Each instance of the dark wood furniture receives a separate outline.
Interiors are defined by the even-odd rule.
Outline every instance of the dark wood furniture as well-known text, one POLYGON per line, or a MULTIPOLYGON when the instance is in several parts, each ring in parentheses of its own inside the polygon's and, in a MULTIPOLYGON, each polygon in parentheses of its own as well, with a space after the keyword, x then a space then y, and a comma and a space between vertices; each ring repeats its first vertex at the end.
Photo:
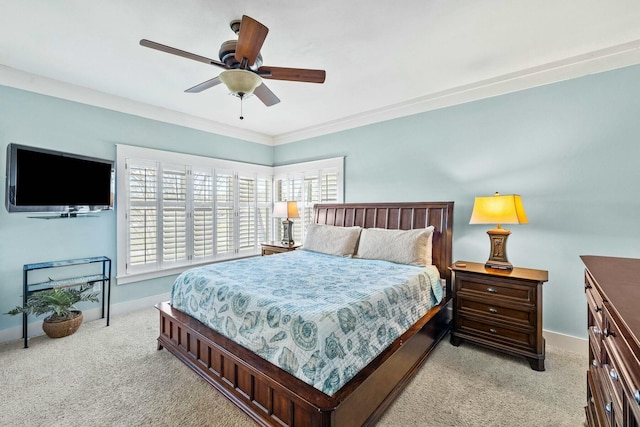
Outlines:
POLYGON ((452 330, 450 340, 453 345, 458 346, 464 340, 513 355, 525 357, 533 370, 544 371, 545 343, 542 333, 542 284, 548 280, 548 271, 520 268, 509 270, 486 268, 484 264, 462 261, 458 261, 450 267, 453 273, 453 291, 454 305, 452 330))
POLYGON ((263 256, 292 251, 302 246, 301 244, 295 244, 291 245, 282 243, 280 242, 273 241, 269 242, 265 242, 261 243, 261 255, 263 256))
POLYGON ((587 372, 587 403, 585 410, 588 426, 640 426, 640 259, 620 258, 596 256, 580 256, 586 266, 584 278, 587 309, 590 366, 587 372))
MULTIPOLYGON (((160 335, 158 339, 158 349, 165 348, 207 381, 260 425, 277 426, 337 426, 344 427, 374 424, 411 379, 436 345, 448 332, 450 325, 450 299, 445 299, 441 304, 433 308, 336 393, 328 396, 205 326, 198 321, 173 308, 167 303, 157 304, 160 314, 160 335)), ((343 226, 381 227, 391 229, 414 229, 434 225, 433 246, 433 264, 437 266, 447 285, 446 295, 450 295, 451 275, 447 267, 452 261, 453 202, 420 203, 322 204, 314 206, 314 223, 343 226)))

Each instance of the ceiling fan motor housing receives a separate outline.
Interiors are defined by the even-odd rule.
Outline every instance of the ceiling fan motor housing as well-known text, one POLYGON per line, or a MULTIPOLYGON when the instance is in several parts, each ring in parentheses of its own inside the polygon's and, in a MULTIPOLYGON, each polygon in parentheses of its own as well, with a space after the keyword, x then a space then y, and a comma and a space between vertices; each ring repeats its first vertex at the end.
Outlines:
MULTIPOLYGON (((237 40, 229 40, 222 43, 219 52, 219 59, 230 68, 236 69, 240 67, 240 62, 236 59, 235 54, 236 49, 237 45, 237 40)), ((254 71, 258 69, 263 63, 263 59, 261 55, 262 54, 258 54, 255 63, 249 66, 248 68, 254 71)))

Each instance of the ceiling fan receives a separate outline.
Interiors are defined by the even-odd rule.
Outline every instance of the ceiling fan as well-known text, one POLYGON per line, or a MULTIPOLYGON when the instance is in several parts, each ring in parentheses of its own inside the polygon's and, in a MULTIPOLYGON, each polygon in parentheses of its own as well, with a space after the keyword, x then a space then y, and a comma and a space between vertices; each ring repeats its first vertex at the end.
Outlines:
MULTIPOLYGON (((224 83, 232 94, 242 99, 254 93, 267 107, 276 104, 281 101, 266 85, 261 79, 267 79, 319 83, 323 83, 327 73, 323 70, 305 69, 263 66, 260 50, 270 29, 249 16, 243 15, 241 20, 233 20, 230 24, 231 29, 238 35, 238 39, 223 42, 219 51, 219 61, 168 46, 145 39, 140 40, 140 45, 208 64, 217 66, 225 70, 218 76, 189 88, 184 92, 193 93, 198 93, 222 83, 224 83)), ((244 118, 241 113, 240 119, 244 118)))

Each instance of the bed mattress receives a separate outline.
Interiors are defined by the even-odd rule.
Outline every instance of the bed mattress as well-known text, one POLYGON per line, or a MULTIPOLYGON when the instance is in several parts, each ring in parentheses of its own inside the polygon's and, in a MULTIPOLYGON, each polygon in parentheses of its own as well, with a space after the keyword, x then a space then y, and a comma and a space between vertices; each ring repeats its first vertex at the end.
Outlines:
POLYGON ((332 395, 442 299, 443 293, 437 269, 372 260, 339 257, 302 250, 287 253, 236 260, 194 268, 184 272, 176 280, 172 288, 171 303, 173 307, 197 319, 204 324, 328 395, 332 395))

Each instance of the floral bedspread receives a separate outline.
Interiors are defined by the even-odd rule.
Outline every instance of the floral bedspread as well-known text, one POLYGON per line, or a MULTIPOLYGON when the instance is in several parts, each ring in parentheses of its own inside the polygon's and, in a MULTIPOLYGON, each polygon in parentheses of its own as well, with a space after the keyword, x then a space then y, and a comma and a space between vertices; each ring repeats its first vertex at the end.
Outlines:
POLYGON ((442 288, 435 268, 395 264, 389 262, 339 257, 301 250, 286 253, 213 264, 187 270, 178 277, 173 286, 171 300, 173 307, 186 313, 328 395, 332 395, 421 317, 442 299, 442 288))

